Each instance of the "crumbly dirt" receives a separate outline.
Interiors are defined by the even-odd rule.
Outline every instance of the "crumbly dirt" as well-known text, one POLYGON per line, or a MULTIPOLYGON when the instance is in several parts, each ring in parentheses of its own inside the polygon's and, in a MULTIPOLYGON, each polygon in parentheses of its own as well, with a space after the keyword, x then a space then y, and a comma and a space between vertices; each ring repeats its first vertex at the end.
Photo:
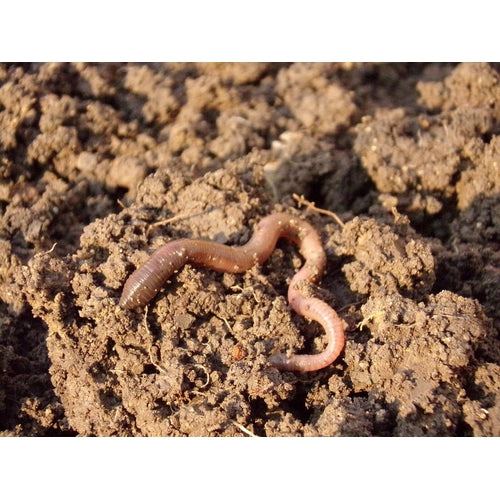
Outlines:
POLYGON ((51 64, 0 65, 0 434, 26 436, 244 436, 500 436, 500 78, 497 66, 486 64, 51 64), (123 311, 117 305, 125 279, 155 249, 175 237, 197 237, 237 246, 247 241, 259 219, 277 210, 303 216, 318 229, 328 255, 328 271, 314 292, 338 311, 346 328, 346 349, 331 367, 309 375, 279 372, 267 363, 269 354, 279 351, 315 352, 325 346, 321 328, 290 312, 286 299, 287 283, 302 263, 296 247, 281 241, 269 261, 240 276, 185 266, 145 310, 123 311), (338 215, 345 224, 296 203, 295 193, 338 215))

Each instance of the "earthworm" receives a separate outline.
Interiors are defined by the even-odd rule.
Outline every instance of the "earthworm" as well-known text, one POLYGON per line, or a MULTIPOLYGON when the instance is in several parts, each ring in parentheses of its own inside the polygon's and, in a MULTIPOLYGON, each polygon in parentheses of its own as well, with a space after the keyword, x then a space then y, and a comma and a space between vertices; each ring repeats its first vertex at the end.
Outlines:
POLYGON ((317 354, 276 354, 269 357, 270 364, 281 370, 304 372, 316 371, 329 365, 339 356, 345 344, 343 325, 337 313, 324 302, 317 298, 305 296, 302 291, 305 282, 317 282, 323 273, 326 265, 326 256, 317 233, 309 223, 291 215, 283 214, 272 214, 261 220, 249 242, 239 247, 231 247, 218 243, 196 239, 180 239, 171 241, 154 252, 147 262, 130 275, 124 286, 119 304, 122 308, 133 309, 149 303, 169 277, 187 263, 198 265, 220 272, 243 273, 257 264, 262 264, 272 254, 279 238, 284 238, 296 244, 305 260, 304 266, 292 277, 288 290, 288 300, 291 306, 299 315, 316 321, 322 325, 326 333, 327 343, 325 350, 317 354))

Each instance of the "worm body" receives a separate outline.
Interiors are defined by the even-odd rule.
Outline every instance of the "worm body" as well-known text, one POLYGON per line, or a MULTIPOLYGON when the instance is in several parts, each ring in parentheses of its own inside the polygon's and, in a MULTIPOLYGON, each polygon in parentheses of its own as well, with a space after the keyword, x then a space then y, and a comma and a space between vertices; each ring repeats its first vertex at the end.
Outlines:
POLYGON ((317 282, 323 273, 326 265, 326 256, 317 233, 309 223, 287 214, 274 214, 264 218, 258 225, 252 237, 244 246, 232 247, 209 241, 193 239, 180 239, 171 241, 154 252, 148 261, 134 272, 125 283, 119 304, 122 308, 133 309, 144 305, 151 301, 169 277, 187 263, 198 265, 221 272, 243 273, 257 264, 262 264, 272 253, 279 238, 284 238, 296 244, 305 260, 304 266, 293 276, 288 291, 288 299, 291 306, 297 313, 307 318, 319 322, 325 330, 328 342, 326 349, 318 354, 294 354, 290 356, 283 354, 272 355, 269 360, 271 364, 281 370, 306 372, 318 370, 329 365, 338 357, 344 346, 344 332, 341 320, 333 309, 324 302, 317 298, 305 296, 301 290, 302 282, 317 282))

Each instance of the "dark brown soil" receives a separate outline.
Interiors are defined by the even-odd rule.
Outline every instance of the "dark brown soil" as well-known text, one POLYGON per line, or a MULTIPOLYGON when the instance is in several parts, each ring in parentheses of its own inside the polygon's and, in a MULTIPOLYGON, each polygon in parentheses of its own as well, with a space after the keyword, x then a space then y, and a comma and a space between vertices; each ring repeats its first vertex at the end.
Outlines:
POLYGON ((194 436, 432 436, 500 436, 500 81, 498 66, 483 64, 88 64, 0 64, 0 430, 3 435, 194 436), (146 310, 124 311, 117 306, 124 280, 158 246, 176 237, 201 237, 237 246, 247 241, 257 220, 277 210, 303 215, 318 229, 328 256, 328 271, 316 293, 338 310, 347 330, 345 351, 331 367, 312 374, 280 373, 266 362, 269 354, 278 350, 312 352, 323 348, 322 328, 291 313, 286 300, 287 282, 302 263, 295 247, 282 242, 267 263, 240 276, 185 266, 146 310), (339 215, 345 224, 296 204, 294 192, 339 215))

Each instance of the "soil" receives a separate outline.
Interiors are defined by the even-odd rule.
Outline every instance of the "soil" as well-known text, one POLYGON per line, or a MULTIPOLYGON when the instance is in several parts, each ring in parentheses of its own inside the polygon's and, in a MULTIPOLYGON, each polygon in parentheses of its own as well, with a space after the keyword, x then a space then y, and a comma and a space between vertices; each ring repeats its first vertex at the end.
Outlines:
POLYGON ((8 436, 500 436, 500 66, 482 63, 466 64, 65 64, 0 64, 0 432, 8 436), (330 367, 311 374, 280 373, 266 361, 276 351, 315 352, 325 346, 321 328, 291 312, 286 300, 287 284, 302 262, 295 246, 282 241, 266 264, 236 276, 185 265, 145 310, 124 311, 117 306, 125 279, 155 249, 175 237, 198 237, 233 245, 245 244, 259 219, 278 210, 302 216, 318 229, 328 256, 328 271, 314 292, 338 311, 346 328, 346 349, 330 367), (295 202, 294 193, 339 216, 343 222, 295 202))

